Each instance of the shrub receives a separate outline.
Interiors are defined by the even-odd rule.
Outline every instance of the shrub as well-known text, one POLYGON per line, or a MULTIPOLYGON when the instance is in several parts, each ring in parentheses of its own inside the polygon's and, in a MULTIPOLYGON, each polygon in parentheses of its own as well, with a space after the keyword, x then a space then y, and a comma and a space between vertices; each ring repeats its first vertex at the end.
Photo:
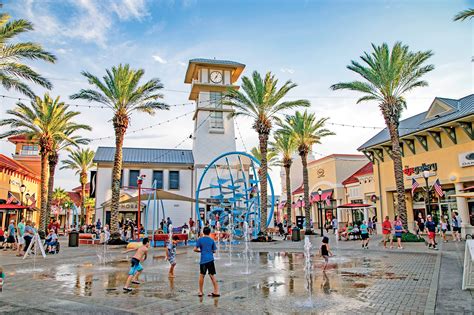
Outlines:
MULTIPOLYGON (((402 236, 402 242, 425 242, 424 238, 420 237, 419 239, 416 235, 409 232, 407 233, 403 233, 402 236)), ((397 241, 396 237, 393 237, 393 241, 397 241)))

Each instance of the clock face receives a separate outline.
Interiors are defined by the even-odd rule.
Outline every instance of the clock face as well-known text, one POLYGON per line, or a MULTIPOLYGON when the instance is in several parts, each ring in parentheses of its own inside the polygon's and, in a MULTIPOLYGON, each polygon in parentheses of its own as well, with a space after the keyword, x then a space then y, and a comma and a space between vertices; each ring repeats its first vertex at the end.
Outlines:
POLYGON ((210 80, 214 83, 221 83, 222 81, 222 73, 218 71, 214 71, 210 73, 210 80))

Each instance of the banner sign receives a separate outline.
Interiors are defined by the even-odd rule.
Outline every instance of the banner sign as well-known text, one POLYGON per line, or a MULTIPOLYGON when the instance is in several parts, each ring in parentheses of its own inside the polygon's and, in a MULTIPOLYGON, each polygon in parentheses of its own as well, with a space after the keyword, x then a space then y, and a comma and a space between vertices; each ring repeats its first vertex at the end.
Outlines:
POLYGON ((90 182, 90 188, 89 197, 91 198, 95 198, 96 194, 96 181, 97 171, 91 171, 90 182))
POLYGON ((407 179, 424 177, 423 176, 423 172, 427 167, 430 172, 430 176, 434 176, 436 175, 437 167, 437 163, 426 164, 424 163, 420 166, 413 167, 405 166, 403 172, 407 177, 407 179))
POLYGON ((474 166, 474 151, 469 152, 458 154, 459 163, 460 167, 465 167, 474 166))

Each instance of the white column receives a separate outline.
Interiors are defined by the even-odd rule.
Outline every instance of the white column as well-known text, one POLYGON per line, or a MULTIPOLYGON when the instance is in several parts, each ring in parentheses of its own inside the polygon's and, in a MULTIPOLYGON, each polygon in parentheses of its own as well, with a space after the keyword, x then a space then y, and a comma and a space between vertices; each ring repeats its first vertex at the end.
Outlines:
POLYGON ((368 209, 366 206, 364 209, 363 207, 364 221, 366 221, 367 224, 369 217, 368 213, 368 209))
MULTIPOLYGON (((470 224, 470 216, 469 218, 467 199, 463 197, 456 197, 457 209, 462 221, 462 225, 461 226, 462 228, 461 233, 462 238, 465 238, 466 234, 466 227, 471 225, 470 224)), ((455 183, 455 190, 456 194, 461 194, 462 192, 461 190, 464 188, 462 183, 455 183)))

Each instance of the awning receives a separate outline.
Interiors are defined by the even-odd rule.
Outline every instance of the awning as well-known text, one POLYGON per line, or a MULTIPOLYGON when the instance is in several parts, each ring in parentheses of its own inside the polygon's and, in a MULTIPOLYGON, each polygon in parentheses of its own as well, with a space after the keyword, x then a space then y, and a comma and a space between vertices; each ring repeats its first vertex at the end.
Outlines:
POLYGON ((448 196, 450 197, 457 197, 470 198, 474 198, 474 192, 465 192, 467 193, 462 193, 451 195, 448 196))
POLYGON ((334 189, 330 189, 326 190, 323 190, 321 196, 316 192, 312 192, 311 194, 311 198, 310 199, 312 203, 320 201, 324 201, 332 198, 333 190, 334 189))
MULTIPOLYGON (((195 199, 188 197, 176 194, 166 191, 161 190, 157 190, 156 193, 156 199, 159 200, 165 200, 184 201, 193 202, 196 200, 195 199)), ((149 198, 153 200, 155 197, 155 193, 153 192, 151 193, 141 194, 140 197, 142 202, 146 202, 149 198)), ((138 196, 134 196, 136 197, 132 197, 129 199, 123 200, 119 202, 120 204, 138 202, 138 196)))
POLYGON ((463 191, 474 190, 474 186, 469 186, 465 188, 460 190, 461 191, 463 191))
POLYGON ((27 209, 30 207, 25 205, 6 204, 0 204, 0 210, 4 209, 9 210, 18 210, 27 209))
POLYGON ((372 205, 367 204, 351 203, 347 203, 349 204, 344 204, 337 207, 338 208, 349 209, 362 208, 375 207, 372 205))

